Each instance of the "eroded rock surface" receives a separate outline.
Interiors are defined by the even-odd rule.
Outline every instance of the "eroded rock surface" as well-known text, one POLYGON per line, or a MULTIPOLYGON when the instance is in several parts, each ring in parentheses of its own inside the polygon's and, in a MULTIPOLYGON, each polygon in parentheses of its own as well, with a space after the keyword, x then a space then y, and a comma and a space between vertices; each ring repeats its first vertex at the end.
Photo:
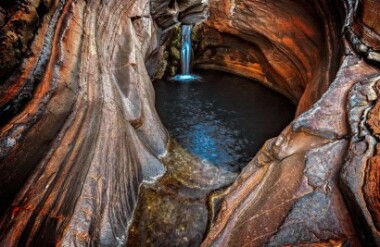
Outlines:
POLYGON ((152 0, 151 2, 152 16, 156 21, 159 26, 165 29, 174 25, 178 23, 189 24, 194 24, 199 23, 203 21, 207 18, 208 13, 207 8, 207 1, 203 0, 170 0, 172 1, 164 0, 152 0))
POLYGON ((268 86, 282 93, 298 103, 298 113, 302 113, 318 100, 334 77, 340 63, 340 56, 342 52, 341 40, 339 36, 341 18, 340 15, 339 0, 334 3, 323 1, 296 2, 280 1, 273 2, 259 1, 236 1, 225 0, 221 1, 209 1, 210 16, 204 26, 204 48, 196 61, 199 67, 225 70, 234 73, 259 80, 268 86))
MULTIPOLYGON (((373 158, 376 148, 377 138, 368 128, 368 115, 377 99, 376 85, 379 79, 379 70, 377 66, 364 60, 361 55, 356 53, 358 46, 341 39, 335 25, 339 22, 322 1, 310 3, 318 5, 314 14, 305 19, 302 14, 286 17, 290 12, 282 10, 290 8, 281 1, 273 5, 259 1, 234 2, 230 1, 215 2, 211 6, 211 16, 204 25, 205 45, 197 64, 202 67, 225 70, 255 78, 298 101, 298 118, 276 138, 268 142, 240 175, 227 193, 218 216, 202 246, 282 246, 311 243, 317 245, 328 245, 375 246, 379 244, 379 233, 376 227, 378 214, 378 190, 380 186, 373 158), (342 62, 337 58, 344 47, 342 62), (325 32, 317 32, 323 24, 325 32), (298 22, 296 18, 302 18, 304 22, 298 22), (279 31, 270 31, 282 26, 279 31), (270 11, 276 15, 265 15, 270 11), (244 17, 252 19, 243 22, 244 17), (286 24, 292 19, 293 25, 286 24), (328 60, 317 58, 321 55, 328 60), (301 23, 308 26, 302 29, 301 23), (297 66, 297 60, 303 67, 297 66), (333 71, 340 65, 339 71, 333 71)), ((363 20, 350 19, 355 9, 349 7, 346 11, 346 37, 351 37, 350 23, 363 20)), ((369 23, 361 26, 374 25, 375 16, 369 15, 369 23)), ((301 3, 293 9, 306 14, 298 8, 308 8, 301 3)), ((373 37, 377 35, 374 30, 367 30, 373 37)), ((337 13, 344 13, 336 3, 337 13)))
POLYGON ((120 246, 187 246, 191 245, 222 246, 380 246, 379 111, 379 85, 380 3, 371 0, 353 1, 339 0, 321 1, 201 0, 145 0, 115 1, 79 0, 19 1, 0 3, 0 216, 0 246, 120 246), (196 66, 227 71, 255 79, 287 96, 298 104, 297 117, 279 136, 269 140, 231 185, 236 175, 223 172, 191 156, 171 141, 155 110, 151 79, 160 68, 170 28, 179 22, 198 24, 202 34, 195 60, 196 66))
POLYGON ((154 94, 143 58, 157 46, 157 27, 150 16, 149 2, 131 1, 122 3, 118 1, 103 3, 96 1, 53 1, 49 11, 30 45, 30 54, 21 65, 21 73, 6 79, 11 81, 6 89, 11 93, 16 85, 33 81, 34 88, 31 98, 17 111, 13 111, 1 124, 1 179, 0 194, 2 202, 9 204, 0 223, 0 241, 3 246, 28 245, 112 245, 125 244, 128 224, 137 201, 139 185, 144 181, 149 181, 163 175, 165 169, 157 157, 165 153, 168 137, 154 109, 154 94), (142 20, 145 24, 143 29, 139 28, 142 20))

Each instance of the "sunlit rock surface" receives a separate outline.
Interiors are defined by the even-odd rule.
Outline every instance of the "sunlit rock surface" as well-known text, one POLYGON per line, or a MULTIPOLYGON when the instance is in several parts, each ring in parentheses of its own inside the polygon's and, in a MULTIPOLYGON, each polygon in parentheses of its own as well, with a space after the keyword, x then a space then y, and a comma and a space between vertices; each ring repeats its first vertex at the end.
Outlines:
POLYGON ((136 246, 290 246, 380 246, 379 159, 379 119, 380 3, 372 0, 296 1, 189 0, 185 1, 147 0, 115 1, 79 0, 23 1, 0 2, 0 246, 117 246, 121 245, 136 246), (268 141, 234 181, 234 175, 202 163, 171 141, 155 110, 153 89, 151 80, 165 60, 165 44, 172 26, 180 22, 200 24, 203 20, 201 45, 195 55, 195 66, 224 70, 257 80, 287 96, 298 104, 297 117, 279 136, 268 141))

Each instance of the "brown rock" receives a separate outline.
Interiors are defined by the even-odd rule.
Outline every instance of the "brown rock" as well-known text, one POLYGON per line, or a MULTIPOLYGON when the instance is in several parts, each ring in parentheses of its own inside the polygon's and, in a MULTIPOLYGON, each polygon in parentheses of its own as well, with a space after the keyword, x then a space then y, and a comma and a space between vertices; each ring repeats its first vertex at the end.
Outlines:
POLYGON ((380 246, 379 159, 379 49, 380 45, 379 2, 371 0, 298 1, 224 0, 177 0, 107 1, 61 0, 2 1, 0 8, 0 246, 119 246, 190 246, 380 246), (165 42, 170 39, 169 28, 179 23, 196 24, 209 17, 200 27, 195 56, 196 67, 224 70, 258 80, 288 97, 298 104, 297 117, 278 136, 268 141, 236 179, 236 174, 224 172, 192 156, 171 141, 155 110, 151 78, 165 70, 165 42))
POLYGON ((288 1, 278 1, 271 3, 253 0, 247 1, 237 1, 223 0, 223 1, 209 1, 210 17, 205 23, 206 27, 204 33, 206 48, 203 54, 196 61, 199 67, 224 70, 259 80, 266 85, 279 91, 298 103, 297 115, 307 110, 321 97, 334 77, 339 66, 342 47, 338 32, 340 20, 339 12, 341 12, 339 3, 328 6, 327 2, 311 1, 311 5, 301 2, 293 3, 290 7, 288 1))

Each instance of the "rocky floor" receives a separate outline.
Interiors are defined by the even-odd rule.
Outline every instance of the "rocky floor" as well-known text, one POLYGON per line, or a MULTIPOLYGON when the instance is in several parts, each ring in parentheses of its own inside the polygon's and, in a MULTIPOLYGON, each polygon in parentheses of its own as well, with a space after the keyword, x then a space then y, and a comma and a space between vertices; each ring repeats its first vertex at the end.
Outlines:
POLYGON ((193 156, 181 147, 172 139, 169 144, 169 155, 162 160, 167 169, 167 173, 163 177, 153 184, 143 184, 140 188, 138 201, 131 227, 129 231, 128 246, 199 246, 204 238, 218 207, 218 190, 222 190, 233 182, 237 175, 219 168, 213 165, 193 156))

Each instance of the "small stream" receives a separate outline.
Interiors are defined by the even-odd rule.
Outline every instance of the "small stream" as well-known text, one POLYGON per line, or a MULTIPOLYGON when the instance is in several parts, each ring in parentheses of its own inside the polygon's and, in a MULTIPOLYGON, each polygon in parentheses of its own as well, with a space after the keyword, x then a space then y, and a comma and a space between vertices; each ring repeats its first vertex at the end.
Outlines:
POLYGON ((195 72, 202 77, 202 82, 181 83, 163 79, 154 82, 156 97, 156 108, 161 119, 173 138, 183 147, 191 153, 220 167, 229 171, 238 172, 251 160, 267 139, 277 136, 293 119, 295 112, 295 105, 284 96, 254 81, 228 73, 207 70, 201 70, 195 72))

